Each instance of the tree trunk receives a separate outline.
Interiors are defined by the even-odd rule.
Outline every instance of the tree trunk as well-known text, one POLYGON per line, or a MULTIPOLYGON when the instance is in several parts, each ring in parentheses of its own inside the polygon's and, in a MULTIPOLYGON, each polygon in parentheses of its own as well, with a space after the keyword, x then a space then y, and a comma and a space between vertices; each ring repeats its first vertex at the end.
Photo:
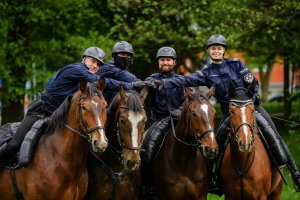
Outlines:
POLYGON ((288 119, 291 113, 291 109, 290 94, 289 87, 290 89, 290 63, 288 59, 284 59, 284 115, 285 119, 288 119))

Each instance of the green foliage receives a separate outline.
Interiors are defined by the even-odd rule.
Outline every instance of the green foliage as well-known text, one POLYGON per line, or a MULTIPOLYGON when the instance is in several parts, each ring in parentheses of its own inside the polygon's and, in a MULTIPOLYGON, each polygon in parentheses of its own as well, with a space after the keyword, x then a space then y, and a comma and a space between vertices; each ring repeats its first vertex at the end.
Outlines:
POLYGON ((0 40, 1 44, 0 53, 0 76, 4 81, 5 86, 3 95, 0 96, 4 101, 4 106, 8 107, 13 102, 17 101, 22 102, 22 97, 25 92, 25 82, 32 79, 34 71, 32 67, 34 62, 37 81, 37 88, 32 92, 41 91, 48 78, 57 70, 67 64, 74 62, 80 62, 82 53, 88 46, 97 46, 103 49, 107 54, 107 62, 111 57, 111 49, 114 43, 120 40, 126 40, 133 44, 135 50, 134 65, 129 68, 136 76, 142 79, 157 71, 157 63, 155 59, 156 51, 162 46, 166 45, 174 47, 178 55, 177 66, 184 64, 187 57, 193 61, 193 70, 201 68, 206 62, 207 57, 199 56, 199 51, 205 53, 206 42, 210 35, 218 33, 223 34, 228 40, 230 49, 242 50, 249 57, 256 57, 260 66, 276 56, 287 57, 294 62, 299 62, 299 53, 300 41, 298 37, 300 20, 299 14, 300 2, 293 0, 282 1, 278 0, 273 1, 237 0, 181 0, 175 1, 163 0, 159 1, 143 0, 115 0, 109 1, 79 0, 75 2, 71 0, 60 1, 56 0, 47 0, 41 1, 35 0, 27 1, 17 0, 9 1, 5 0, 0 2, 0 40))

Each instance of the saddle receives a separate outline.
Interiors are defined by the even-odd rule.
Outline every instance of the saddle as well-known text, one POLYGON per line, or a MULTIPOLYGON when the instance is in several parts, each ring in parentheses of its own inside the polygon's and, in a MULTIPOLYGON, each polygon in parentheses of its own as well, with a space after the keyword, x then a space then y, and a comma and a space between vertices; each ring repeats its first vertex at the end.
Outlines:
MULTIPOLYGON (((47 123, 44 123, 49 121, 49 118, 43 118, 38 120, 34 123, 32 127, 27 133, 22 143, 19 151, 16 155, 15 159, 14 159, 6 164, 8 165, 6 166, 16 168, 27 167, 30 162, 33 153, 40 138, 42 131, 46 126, 47 123)), ((9 123, 5 124, 1 127, 0 128, 0 149, 4 149, 8 142, 12 139, 18 128, 21 122, 12 122, 14 123, 9 123)))

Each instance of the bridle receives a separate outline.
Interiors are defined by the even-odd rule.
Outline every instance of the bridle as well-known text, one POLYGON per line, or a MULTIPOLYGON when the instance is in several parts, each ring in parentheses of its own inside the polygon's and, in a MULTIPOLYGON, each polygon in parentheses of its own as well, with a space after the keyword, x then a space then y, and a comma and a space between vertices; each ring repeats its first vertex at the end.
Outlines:
POLYGON ((116 126, 113 132, 116 134, 119 146, 123 149, 122 150, 126 149, 133 150, 140 150, 142 145, 142 143, 137 147, 130 146, 126 145, 122 141, 120 137, 119 124, 118 122, 119 118, 120 114, 119 116, 120 109, 125 109, 129 110, 129 107, 125 105, 120 105, 118 108, 116 116, 115 121, 116 126))
MULTIPOLYGON (((214 132, 214 130, 213 128, 207 129, 203 131, 200 133, 195 134, 195 142, 191 143, 188 143, 178 138, 175 131, 175 128, 172 115, 171 116, 171 125, 173 134, 176 140, 188 146, 197 147, 198 147, 202 152, 204 147, 201 140, 207 133, 214 132)), ((189 124, 191 131, 192 129, 192 124, 191 115, 189 115, 187 121, 191 122, 189 124)), ((186 106, 189 108, 193 101, 186 106)))
MULTIPOLYGON (((238 129, 243 126, 248 126, 250 128, 251 134, 251 140, 250 144, 253 144, 254 142, 255 137, 254 136, 254 128, 255 122, 253 117, 253 121, 251 126, 251 124, 247 122, 243 122, 234 127, 230 121, 230 123, 231 129, 234 135, 234 138, 232 138, 229 134, 230 139, 231 139, 238 143, 239 141, 239 137, 238 139, 237 133, 238 129)), ((234 105, 240 108, 243 107, 247 106, 249 104, 253 104, 252 100, 251 99, 247 100, 242 100, 232 99, 231 101, 230 99, 230 104, 234 105)))
MULTIPOLYGON (((105 127, 103 126, 97 126, 93 128, 89 129, 87 128, 87 124, 83 119, 82 115, 81 102, 80 104, 81 100, 88 98, 85 96, 80 96, 80 97, 78 101, 78 124, 80 125, 80 129, 79 131, 73 128, 67 124, 65 124, 66 127, 74 133, 75 133, 80 136, 87 140, 89 142, 91 142, 91 138, 90 134, 95 131, 100 129, 101 130, 105 130, 105 127)), ((98 96, 97 94, 96 96, 98 96)))

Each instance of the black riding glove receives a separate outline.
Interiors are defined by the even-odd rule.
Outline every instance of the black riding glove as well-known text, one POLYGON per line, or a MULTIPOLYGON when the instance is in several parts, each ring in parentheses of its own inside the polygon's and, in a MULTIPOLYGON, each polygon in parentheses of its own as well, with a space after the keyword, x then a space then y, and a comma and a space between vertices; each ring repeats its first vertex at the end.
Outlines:
POLYGON ((178 118, 179 118, 182 112, 180 109, 176 109, 172 111, 169 113, 173 116, 171 117, 178 118))
POLYGON ((156 89, 161 90, 162 89, 164 85, 162 80, 153 80, 153 81, 155 84, 156 85, 156 89))
POLYGON ((132 85, 133 85, 133 89, 141 89, 147 86, 148 87, 156 88, 154 87, 156 86, 153 82, 149 81, 135 81, 137 82, 133 82, 132 85))

